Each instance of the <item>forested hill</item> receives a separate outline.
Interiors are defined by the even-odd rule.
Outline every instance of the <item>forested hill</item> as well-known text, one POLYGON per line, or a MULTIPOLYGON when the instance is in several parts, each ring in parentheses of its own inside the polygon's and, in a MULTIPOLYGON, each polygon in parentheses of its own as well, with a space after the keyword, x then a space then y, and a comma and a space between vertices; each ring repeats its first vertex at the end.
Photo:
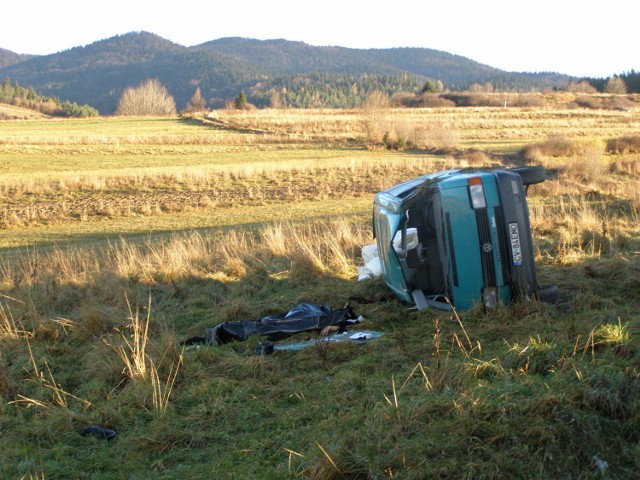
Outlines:
POLYGON ((185 106, 198 87, 211 108, 219 107, 242 91, 246 92, 249 101, 261 107, 276 102, 282 106, 305 107, 349 107, 358 105, 370 90, 384 90, 391 94, 400 91, 416 91, 428 80, 441 81, 445 88, 453 90, 463 89, 472 84, 490 84, 495 88, 510 90, 527 90, 564 86, 571 77, 553 73, 526 73, 506 72, 457 55, 425 48, 357 49, 339 47, 318 47, 286 40, 258 40, 239 38, 223 38, 192 47, 181 46, 148 32, 133 32, 46 56, 18 55, 0 48, 0 78, 7 77, 25 87, 31 87, 42 94, 93 106, 104 114, 113 113, 124 89, 150 78, 156 78, 173 94, 179 110, 185 106))
POLYGON ((33 57, 32 55, 28 55, 18 54, 8 50, 0 48, 0 68, 1 68, 17 63, 21 62, 33 57))

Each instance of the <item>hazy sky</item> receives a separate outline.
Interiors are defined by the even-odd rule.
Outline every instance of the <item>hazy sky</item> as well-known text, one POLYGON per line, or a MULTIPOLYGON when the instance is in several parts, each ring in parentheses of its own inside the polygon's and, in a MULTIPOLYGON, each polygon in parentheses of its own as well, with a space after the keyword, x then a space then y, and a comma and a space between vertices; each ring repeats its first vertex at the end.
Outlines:
POLYGON ((209 1, 181 0, 166 4, 157 0, 110 0, 98 2, 87 0, 33 0, 24 4, 15 1, 5 2, 0 27, 0 47, 17 53, 50 54, 133 31, 147 31, 184 46, 191 46, 215 39, 234 36, 259 39, 283 38, 315 45, 328 45, 358 48, 418 47, 441 50, 509 71, 541 72, 552 71, 578 76, 604 77, 640 69, 640 56, 638 49, 636 4, 631 0, 612 0, 591 3, 580 0, 412 0, 384 2, 343 0, 318 0, 311 2, 296 0, 279 0, 209 1))

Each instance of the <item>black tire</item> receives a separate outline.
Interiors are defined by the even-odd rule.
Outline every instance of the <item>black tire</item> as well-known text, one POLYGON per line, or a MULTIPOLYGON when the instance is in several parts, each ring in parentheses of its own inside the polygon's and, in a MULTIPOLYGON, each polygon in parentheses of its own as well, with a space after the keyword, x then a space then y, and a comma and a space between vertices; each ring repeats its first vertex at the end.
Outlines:
POLYGON ((544 182, 546 178, 546 171, 544 167, 540 166, 530 166, 528 167, 523 167, 513 168, 508 171, 510 171, 519 174, 522 179, 523 185, 526 186, 532 185, 544 182))
POLYGON ((557 303, 559 299, 559 288, 555 285, 545 285, 540 287, 537 291, 537 298, 541 301, 547 303, 557 303))

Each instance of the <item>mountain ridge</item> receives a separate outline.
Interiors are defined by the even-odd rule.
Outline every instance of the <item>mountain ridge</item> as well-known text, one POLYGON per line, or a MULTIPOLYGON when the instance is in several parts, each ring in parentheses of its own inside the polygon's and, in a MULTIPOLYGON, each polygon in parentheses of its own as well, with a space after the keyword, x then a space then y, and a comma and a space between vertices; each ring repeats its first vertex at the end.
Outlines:
POLYGON ((249 100, 262 107, 277 95, 283 95, 280 101, 292 107, 317 106, 354 106, 368 90, 383 89, 391 93, 400 88, 416 91, 428 79, 441 80, 446 87, 453 90, 467 88, 471 83, 491 84, 499 88, 517 90, 552 88, 566 84, 572 77, 553 72, 533 73, 504 71, 461 56, 427 48, 399 47, 384 49, 358 49, 336 46, 313 46, 303 42, 280 39, 261 40, 239 37, 224 37, 188 47, 177 44, 152 33, 142 31, 126 33, 45 56, 22 55, 0 49, 0 76, 33 88, 42 94, 93 106, 106 114, 113 113, 124 89, 150 78, 157 78, 175 98, 179 109, 185 105, 198 86, 211 108, 220 107, 241 91, 249 92, 249 100), (358 86, 356 95, 349 91, 349 84, 358 86))
POLYGON ((0 68, 8 66, 15 63, 19 63, 30 58, 34 57, 36 55, 22 54, 17 53, 6 49, 0 48, 0 68))

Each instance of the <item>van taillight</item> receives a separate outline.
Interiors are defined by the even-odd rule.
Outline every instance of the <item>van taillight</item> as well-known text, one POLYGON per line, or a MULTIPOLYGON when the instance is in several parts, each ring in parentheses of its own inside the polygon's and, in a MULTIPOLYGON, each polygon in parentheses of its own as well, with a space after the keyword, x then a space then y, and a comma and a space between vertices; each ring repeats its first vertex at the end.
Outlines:
POLYGON ((480 177, 472 177, 468 179, 469 191, 471 200, 472 208, 477 209, 486 208, 486 203, 482 181, 480 177))

